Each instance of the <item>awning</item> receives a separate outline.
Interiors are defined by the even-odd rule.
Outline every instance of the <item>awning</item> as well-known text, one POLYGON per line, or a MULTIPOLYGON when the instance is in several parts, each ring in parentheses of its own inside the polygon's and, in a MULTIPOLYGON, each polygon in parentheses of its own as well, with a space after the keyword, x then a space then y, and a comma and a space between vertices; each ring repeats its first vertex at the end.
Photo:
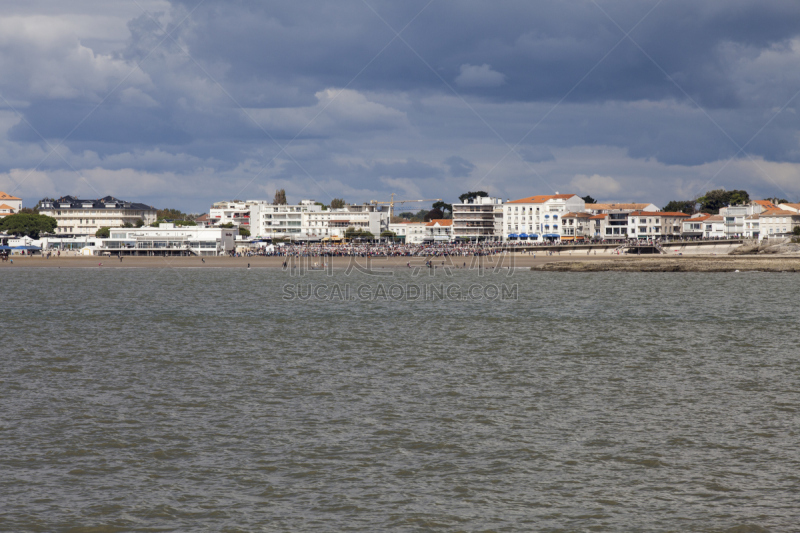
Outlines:
POLYGON ((528 234, 524 233, 520 234, 519 233, 519 238, 528 238, 528 234))
POLYGON ((42 250, 41 249, 40 247, 32 246, 16 246, 18 247, 14 247, 11 249, 17 250, 38 251, 42 250))
POLYGON ((586 238, 583 236, 577 236, 576 235, 575 240, 583 240, 586 238))
POLYGON ((529 234, 528 237, 534 239, 538 239, 539 235, 537 234, 529 234))
POLYGON ((517 238, 520 236, 517 234, 509 234, 508 237, 511 238, 517 238))
POLYGON ((4 245, 0 245, 0 251, 7 251, 12 249, 11 247, 4 245))
POLYGON ((561 240, 567 241, 571 241, 575 239, 575 237, 573 236, 563 236, 562 235, 561 240))

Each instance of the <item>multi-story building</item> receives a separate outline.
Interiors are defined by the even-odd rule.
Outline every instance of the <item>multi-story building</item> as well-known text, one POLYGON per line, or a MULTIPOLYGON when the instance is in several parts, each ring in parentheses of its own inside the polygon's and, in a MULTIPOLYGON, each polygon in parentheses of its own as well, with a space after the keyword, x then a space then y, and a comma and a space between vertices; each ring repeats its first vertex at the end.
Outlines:
POLYGON ((628 214, 628 234, 631 238, 661 240, 661 239, 679 237, 681 234, 682 222, 690 216, 680 212, 659 212, 635 211, 628 214))
POLYGON ((22 206, 22 199, 0 191, 0 218, 1 218, 18 213, 22 206))
POLYGON ((504 228, 504 240, 527 240, 531 241, 556 240, 561 237, 560 228, 561 222, 559 217, 565 213, 585 211, 585 201, 575 194, 557 194, 534 196, 507 202, 504 206, 503 224, 504 228))
POLYGON ((744 236, 747 238, 751 238, 758 239, 760 235, 760 214, 753 214, 746 217, 745 222, 745 232, 744 236))
POLYGON ((83 200, 68 195, 55 200, 51 199, 42 199, 37 206, 40 214, 55 218, 58 224, 56 231, 56 235, 92 235, 101 228, 106 227, 112 228, 121 227, 127 224, 135 225, 140 219, 146 225, 156 222, 157 212, 156 208, 142 203, 136 203, 120 200, 111 196, 93 200, 83 200))
POLYGON ((217 202, 213 204, 208 215, 208 220, 210 224, 216 225, 227 224, 231 223, 238 227, 242 227, 246 229, 250 229, 251 208, 255 207, 257 209, 259 201, 252 201, 244 202, 235 200, 233 201, 225 201, 217 202))
POLYGON ((711 215, 703 221, 704 229, 703 238, 721 239, 725 238, 725 228, 724 217, 721 215, 711 215))
POLYGON ((759 214, 760 230, 760 239, 771 238, 778 238, 787 237, 793 234, 794 228, 800 227, 800 212, 783 209, 769 209, 759 214))
POLYGON ((453 204, 453 235, 455 239, 479 241, 488 240, 501 240, 503 233, 503 199, 490 197, 475 197, 463 203, 453 204))
POLYGON ((243 226, 249 229, 252 236, 269 239, 276 238, 288 238, 301 241, 320 241, 327 237, 342 237, 348 228, 368 231, 376 237, 388 226, 388 214, 372 204, 356 205, 348 205, 342 208, 328 209, 313 200, 303 200, 299 204, 287 205, 276 205, 266 201, 250 200, 245 202, 221 202, 213 206, 208 218, 216 225, 231 222, 238 226, 243 226))
POLYGON ((425 242, 442 243, 452 242, 453 238, 453 219, 433 219, 426 224, 425 242))
POLYGON ((424 243, 427 231, 427 222, 420 222, 402 221, 404 222, 390 223, 389 226, 389 230, 396 234, 396 236, 403 238, 404 242, 408 244, 419 244, 424 243))
POLYGON ((583 241, 593 238, 593 229, 591 223, 592 215, 588 213, 566 213, 561 216, 562 223, 561 232, 561 241, 583 241))

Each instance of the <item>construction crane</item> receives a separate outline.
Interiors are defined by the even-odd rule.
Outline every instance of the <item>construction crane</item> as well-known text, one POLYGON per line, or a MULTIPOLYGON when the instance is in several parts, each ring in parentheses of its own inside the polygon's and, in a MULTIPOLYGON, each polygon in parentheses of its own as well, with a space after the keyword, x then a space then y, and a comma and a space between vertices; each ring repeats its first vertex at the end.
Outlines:
POLYGON ((391 193, 391 201, 376 201, 374 200, 369 203, 376 205, 389 205, 389 220, 391 221, 392 215, 393 217, 394 205, 395 203, 400 204, 406 203, 421 202, 433 202, 442 201, 442 198, 434 199, 406 200, 394 200, 395 193, 391 193))

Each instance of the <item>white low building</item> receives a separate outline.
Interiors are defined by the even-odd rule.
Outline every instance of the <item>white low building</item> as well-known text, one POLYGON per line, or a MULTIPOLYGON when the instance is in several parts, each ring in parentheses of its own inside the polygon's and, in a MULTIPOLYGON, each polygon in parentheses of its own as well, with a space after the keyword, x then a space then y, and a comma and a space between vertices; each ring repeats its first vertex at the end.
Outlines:
POLYGON ((190 255, 209 256, 222 255, 235 249, 235 238, 238 234, 238 229, 191 226, 176 226, 170 223, 162 223, 157 227, 127 228, 112 228, 108 239, 99 239, 98 252, 125 255, 150 255, 157 256, 190 255))
POLYGON ((397 237, 401 237, 406 244, 422 244, 425 240, 427 229, 427 222, 420 222, 402 221, 404 222, 390 223, 389 226, 389 231, 392 231, 397 237))
POLYGON ((561 215, 570 212, 585 212, 585 201, 580 197, 573 194, 558 194, 554 195, 544 195, 534 196, 507 202, 504 206, 503 226, 504 230, 504 240, 511 241, 532 241, 555 240, 559 239, 561 235, 561 215))

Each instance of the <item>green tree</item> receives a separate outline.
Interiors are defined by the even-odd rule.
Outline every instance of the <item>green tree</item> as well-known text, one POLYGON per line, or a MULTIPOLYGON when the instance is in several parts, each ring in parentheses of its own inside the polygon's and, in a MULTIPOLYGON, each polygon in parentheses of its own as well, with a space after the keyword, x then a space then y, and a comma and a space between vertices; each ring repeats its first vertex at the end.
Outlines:
POLYGON ((28 236, 34 239, 38 239, 41 234, 52 233, 57 226, 57 220, 51 217, 34 213, 19 213, 7 216, 0 220, 0 232, 4 232, 18 236, 28 236))
POLYGON ((172 222, 177 226, 197 226, 197 223, 193 220, 176 220, 172 222))
POLYGON ((424 216, 423 221, 428 222, 435 219, 443 219, 444 217, 444 213, 439 209, 434 208, 430 211, 424 216))
POLYGON ((38 207, 31 208, 27 207, 23 207, 17 212, 19 213, 32 214, 39 214, 38 207))
POLYGON ((381 238, 382 237, 388 237, 392 238, 396 237, 396 233, 392 231, 386 230, 385 230, 380 233, 381 238))
POLYGON ((589 195, 583 197, 582 198, 586 204, 596 204, 597 202, 594 198, 589 195))
POLYGON ((229 223, 221 224, 217 227, 224 228, 229 228, 227 229, 233 228, 235 227, 233 223, 231 222, 227 222, 229 223))
POLYGON ((140 218, 139 220, 138 218, 134 224, 134 225, 136 228, 140 228, 144 226, 145 224, 144 220, 140 218))
POLYGON ((745 190, 738 190, 726 191, 723 189, 715 189, 717 190, 707 191, 703 197, 698 198, 697 202, 701 205, 700 210, 705 213, 718 214, 720 209, 731 205, 749 203, 750 200, 749 195, 745 190))
POLYGON ((662 210, 666 212, 680 212, 691 215, 696 212, 695 206, 695 202, 690 200, 681 201, 677 201, 673 200, 668 203, 662 210))
POLYGON ((321 207, 323 211, 328 209, 330 207, 321 202, 315 201, 314 204, 317 205, 321 206, 321 207))
POLYGON ((449 204, 442 201, 438 201, 432 204, 432 208, 440 210, 443 214, 443 218, 452 218, 452 210, 453 212, 452 204, 449 204), (449 213, 449 217, 444 215, 445 212, 449 213))
POLYGON ((343 208, 347 205, 346 204, 345 200, 340 198, 335 198, 331 200, 330 208, 335 209, 343 208))
POLYGON ((276 191, 273 201, 273 205, 287 205, 288 203, 286 196, 285 189, 280 189, 276 191))
POLYGON ((109 238, 110 236, 110 227, 102 227, 95 232, 95 236, 99 238, 109 238))
POLYGON ((470 191, 459 196, 459 200, 463 203, 470 199, 473 199, 477 197, 487 197, 488 193, 484 191, 470 191))
POLYGON ((350 239, 359 239, 357 238, 366 239, 374 239, 374 235, 370 232, 366 230, 362 229, 357 229, 351 226, 346 229, 344 234, 345 238, 350 239))
POLYGON ((251 236, 251 232, 247 229, 243 227, 239 227, 239 235, 245 237, 247 237, 251 236))

